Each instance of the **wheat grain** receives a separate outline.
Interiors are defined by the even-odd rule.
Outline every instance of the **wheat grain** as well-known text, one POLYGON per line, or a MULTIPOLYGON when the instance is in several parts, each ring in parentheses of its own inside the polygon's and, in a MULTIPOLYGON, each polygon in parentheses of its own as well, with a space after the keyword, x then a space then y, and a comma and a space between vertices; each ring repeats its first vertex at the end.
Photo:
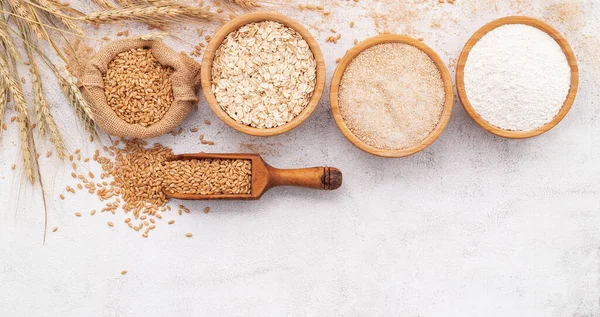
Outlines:
POLYGON ((174 100, 171 78, 174 70, 159 63, 149 49, 139 48, 119 53, 108 65, 107 71, 103 77, 105 94, 107 103, 121 119, 131 124, 139 124, 143 126, 149 126, 161 120, 170 108, 174 100))
MULTIPOLYGON (((102 200, 113 199, 101 211, 114 213, 120 207, 129 216, 124 220, 128 227, 136 231, 142 231, 142 236, 147 238, 150 230, 155 229, 159 219, 164 218, 160 213, 172 209, 167 203, 167 198, 163 191, 164 179, 163 163, 173 156, 172 150, 155 143, 152 147, 146 148, 147 142, 138 140, 122 140, 114 140, 110 146, 106 146, 104 150, 109 153, 108 157, 100 156, 99 149, 94 155, 94 161, 102 165, 101 178, 112 177, 112 182, 105 181, 96 183, 88 181, 84 175, 80 174, 77 177, 85 187, 88 190, 102 200), (139 224, 133 225, 134 219, 139 220, 139 224)), ((180 212, 191 212, 185 206, 181 205, 180 212)), ((175 222, 169 221, 169 225, 175 222)))
MULTIPOLYGON (((251 194, 251 164, 250 160, 217 159, 209 159, 197 160, 178 160, 164 163, 163 170, 164 188, 170 192, 181 194, 218 195, 227 194, 251 194)), ((189 210, 180 206, 181 209, 188 214, 189 210)))

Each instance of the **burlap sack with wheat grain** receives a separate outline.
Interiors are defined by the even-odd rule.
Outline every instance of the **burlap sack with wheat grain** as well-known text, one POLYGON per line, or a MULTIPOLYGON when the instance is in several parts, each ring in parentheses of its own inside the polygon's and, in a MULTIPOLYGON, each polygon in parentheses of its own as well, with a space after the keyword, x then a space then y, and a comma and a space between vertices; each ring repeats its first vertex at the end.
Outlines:
POLYGON ((147 40, 137 38, 113 41, 104 47, 90 58, 80 70, 79 83, 80 89, 90 103, 95 121, 99 127, 107 133, 114 136, 145 139, 156 137, 170 132, 185 120, 198 100, 196 92, 200 83, 200 65, 192 59, 183 53, 177 53, 157 39, 147 40), (137 48, 147 48, 160 64, 173 68, 172 81, 174 100, 164 117, 157 122, 148 126, 128 123, 119 117, 112 108, 108 105, 104 91, 103 75, 107 72, 109 63, 120 53, 137 48))

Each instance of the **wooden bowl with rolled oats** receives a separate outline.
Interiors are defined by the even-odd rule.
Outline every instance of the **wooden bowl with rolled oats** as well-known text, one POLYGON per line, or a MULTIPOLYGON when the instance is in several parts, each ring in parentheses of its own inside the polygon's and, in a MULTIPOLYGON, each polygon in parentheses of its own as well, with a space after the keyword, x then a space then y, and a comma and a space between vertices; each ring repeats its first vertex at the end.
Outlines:
POLYGON ((320 101, 325 85, 325 62, 317 41, 301 24, 283 15, 267 12, 257 12, 243 15, 227 23, 215 33, 205 51, 202 62, 201 79, 203 91, 209 105, 217 116, 230 127, 247 134, 258 136, 270 136, 284 133, 296 127, 309 117, 320 101))

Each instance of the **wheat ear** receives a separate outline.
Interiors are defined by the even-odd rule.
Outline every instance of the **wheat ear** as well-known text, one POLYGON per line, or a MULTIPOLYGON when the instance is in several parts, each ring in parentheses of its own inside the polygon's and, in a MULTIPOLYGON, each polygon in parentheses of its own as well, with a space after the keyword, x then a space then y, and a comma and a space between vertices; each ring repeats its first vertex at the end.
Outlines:
POLYGON ((126 7, 131 6, 134 4, 129 0, 115 0, 121 7, 126 7))
POLYGON ((50 1, 48 0, 36 0, 37 4, 39 8, 45 11, 45 15, 48 20, 56 19, 61 23, 68 29, 77 34, 81 35, 85 34, 84 33, 83 29, 76 23, 71 19, 64 16, 63 10, 69 8, 68 5, 50 1))
POLYGON ((142 5, 132 6, 120 9, 113 9, 90 13, 84 17, 78 18, 84 21, 95 24, 102 23, 108 23, 126 20, 135 20, 147 23, 157 23, 157 19, 166 20, 170 22, 181 21, 192 21, 201 19, 208 20, 223 21, 224 18, 204 8, 193 7, 182 5, 176 5, 160 1, 149 5, 142 5))
POLYGON ((93 0, 94 3, 99 7, 103 9, 110 9, 115 7, 111 4, 111 3, 106 0, 93 0))
MULTIPOLYGON (((8 98, 6 88, 3 80, 0 80, 0 128, 2 127, 4 123, 3 119, 5 114, 6 108, 8 102, 8 98)), ((1 134, 0 132, 0 136, 1 138, 1 134)))
POLYGON ((169 33, 165 32, 160 32, 156 33, 152 33, 138 36, 133 38, 134 39, 139 39, 147 41, 159 39, 162 39, 169 35, 169 33))
POLYGON ((47 38, 43 31, 41 27, 42 22, 39 19, 34 12, 34 8, 26 5, 22 3, 22 0, 7 0, 10 5, 12 9, 13 13, 19 17, 29 21, 33 21, 35 23, 31 23, 31 27, 34 34, 40 38, 45 40, 47 38))
POLYGON ((50 140, 55 147, 59 158, 63 161, 66 152, 63 138, 57 125, 50 111, 50 107, 44 95, 42 83, 37 64, 33 58, 33 54, 28 49, 28 54, 31 65, 32 85, 33 89, 34 111, 39 130, 42 135, 48 133, 50 140))
MULTIPOLYGON (((6 54, 11 55, 15 58, 19 57, 19 53, 14 46, 14 43, 10 37, 8 33, 8 26, 2 21, 0 21, 0 42, 4 49, 6 54)), ((8 97, 6 84, 2 78, 0 78, 0 127, 1 129, 4 123, 3 119, 5 114, 6 108, 8 101, 8 97)))
POLYGON ((241 7, 246 8, 251 8, 260 7, 260 5, 257 1, 253 0, 226 0, 241 7))
POLYGON ((95 136, 97 133, 95 127, 95 123, 93 119, 93 115, 90 107, 87 101, 77 86, 73 77, 68 73, 63 77, 61 74, 57 73, 59 84, 64 94, 67 98, 69 102, 75 110, 77 115, 88 132, 95 136))
POLYGON ((21 36, 30 65, 30 70, 32 81, 33 95, 34 113, 40 134, 45 135, 47 130, 50 135, 50 140, 55 146, 58 155, 61 160, 65 158, 65 148, 63 140, 59 130, 49 109, 49 105, 45 97, 41 78, 38 66, 36 62, 34 54, 35 40, 31 34, 32 32, 30 26, 26 23, 21 23, 21 21, 16 21, 16 23, 19 28, 21 36))
POLYGON ((0 20, 0 43, 3 45, 6 52, 8 54, 13 58, 18 61, 21 59, 20 54, 17 49, 12 39, 9 34, 9 27, 7 23, 3 21, 0 20))
POLYGON ((32 61, 31 55, 28 54, 31 63, 30 70, 32 81, 33 98, 34 108, 34 113, 37 124, 37 127, 41 135, 46 135, 46 121, 44 115, 43 109, 47 104, 43 92, 43 88, 41 83, 41 79, 38 72, 37 68, 32 61))
POLYGON ((35 180, 33 157, 34 150, 31 146, 32 136, 30 126, 30 120, 26 103, 20 82, 15 79, 11 73, 8 62, 5 57, 0 55, 0 74, 4 81, 14 100, 14 105, 15 109, 18 113, 20 144, 26 175, 29 181, 33 184, 35 180))

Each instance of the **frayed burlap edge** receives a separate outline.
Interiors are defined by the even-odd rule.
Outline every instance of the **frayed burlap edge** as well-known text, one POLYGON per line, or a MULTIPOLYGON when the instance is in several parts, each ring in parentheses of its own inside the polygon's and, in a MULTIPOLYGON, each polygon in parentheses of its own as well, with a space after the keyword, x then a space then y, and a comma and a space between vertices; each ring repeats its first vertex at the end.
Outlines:
POLYGON ((79 84, 82 92, 90 102, 95 121, 102 130, 111 135, 119 137, 138 138, 142 139, 156 137, 170 132, 185 120, 198 100, 196 92, 200 83, 200 65, 192 59, 183 53, 177 53, 158 40, 126 39, 112 42, 103 48, 86 63, 79 79, 79 84), (103 75, 107 72, 108 65, 118 54, 136 48, 148 48, 161 65, 171 66, 174 70, 172 78, 174 101, 169 109, 161 120, 147 127, 137 124, 131 124, 118 117, 107 103, 104 91, 103 75))

